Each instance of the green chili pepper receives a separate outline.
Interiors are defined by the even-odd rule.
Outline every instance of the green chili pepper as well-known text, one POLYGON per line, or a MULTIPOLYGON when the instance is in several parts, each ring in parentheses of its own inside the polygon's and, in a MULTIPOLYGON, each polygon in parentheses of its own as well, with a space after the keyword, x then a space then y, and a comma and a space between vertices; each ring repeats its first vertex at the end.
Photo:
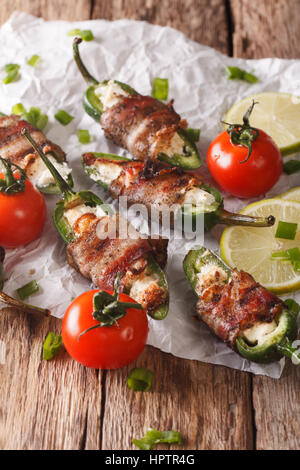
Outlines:
POLYGON ((154 445, 165 443, 182 445, 181 433, 177 431, 161 431, 149 428, 146 433, 144 437, 140 439, 133 439, 133 443, 138 447, 143 450, 151 450, 154 445))
POLYGON ((39 286, 35 279, 31 281, 17 290, 18 295, 21 300, 24 300, 33 294, 39 291, 39 286))
MULTIPOLYGON (((77 205, 85 204, 86 206, 93 207, 101 206, 101 209, 109 215, 113 212, 111 206, 103 205, 103 201, 96 195, 89 191, 80 191, 75 193, 70 186, 61 176, 58 171, 25 129, 23 129, 22 133, 32 145, 34 149, 39 155, 51 173, 62 196, 62 198, 56 205, 53 216, 54 223, 60 235, 67 245, 74 240, 75 236, 72 228, 68 222, 65 214, 68 209, 77 205)), ((168 284, 164 273, 157 262, 149 254, 146 272, 147 276, 153 274, 156 278, 159 285, 168 291, 168 284)), ((168 312, 169 300, 167 297, 167 300, 153 311, 148 312, 151 317, 160 320, 166 317, 168 312)), ((129 286, 125 286, 125 293, 128 292, 129 286)))
MULTIPOLYGON (((243 357, 251 361, 259 363, 268 363, 276 361, 285 356, 296 359, 298 356, 300 364, 300 355, 296 351, 292 343, 297 338, 297 324, 294 304, 291 309, 288 301, 283 307, 276 321, 277 326, 273 332, 266 335, 265 341, 261 344, 251 344, 247 341, 242 332, 238 337, 235 344, 238 353, 243 357)), ((231 274, 230 268, 216 255, 205 247, 190 251, 186 256, 183 263, 183 270, 188 281, 197 296, 197 286, 199 281, 198 276, 203 266, 208 265, 218 266, 224 270, 228 275, 227 282, 229 282, 231 274)))
POLYGON ((151 388, 153 377, 153 372, 149 370, 141 368, 134 368, 130 373, 128 378, 127 380, 127 384, 129 388, 135 391, 147 391, 151 388))
POLYGON ((50 360, 54 358, 59 352, 62 346, 62 336, 59 334, 57 335, 52 332, 49 332, 44 342, 43 347, 43 359, 46 360, 50 360))
MULTIPOLYGON (((109 80, 104 80, 101 83, 92 76, 84 65, 80 56, 78 46, 81 42, 81 38, 75 38, 73 42, 73 56, 80 72, 89 86, 84 95, 83 100, 83 106, 86 112, 99 123, 103 110, 103 105, 100 99, 97 95, 96 90, 99 85, 103 86, 108 85, 109 80)), ((177 166, 186 169, 195 169, 201 167, 201 161, 198 150, 193 139, 187 130, 181 129, 183 130, 176 131, 183 141, 184 145, 182 154, 173 154, 171 157, 162 153, 158 156, 159 160, 163 161, 173 166, 177 166)), ((115 80, 113 81, 125 91, 131 95, 139 95, 131 86, 115 80)))

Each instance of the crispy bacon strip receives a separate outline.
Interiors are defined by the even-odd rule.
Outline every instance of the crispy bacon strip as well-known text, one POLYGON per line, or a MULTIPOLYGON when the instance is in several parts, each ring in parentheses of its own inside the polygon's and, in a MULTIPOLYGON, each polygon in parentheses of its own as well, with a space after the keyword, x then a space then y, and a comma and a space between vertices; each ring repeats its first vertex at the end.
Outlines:
MULTIPOLYGON (((118 164, 122 169, 120 175, 111 184, 109 190, 111 196, 116 199, 120 196, 126 196, 128 204, 143 203, 149 210, 154 209, 159 209, 164 205, 170 207, 177 204, 181 205, 188 190, 197 185, 201 184, 201 180, 199 176, 190 175, 177 168, 171 168, 159 162, 151 160, 147 160, 140 162, 136 161, 118 162, 113 160, 113 164, 118 164)), ((96 158, 93 153, 87 153, 83 155, 83 163, 88 166, 93 165, 98 162, 103 164, 112 163, 109 160, 96 158)))
POLYGON ((18 116, 13 115, 9 116, 0 117, 0 155, 4 158, 9 158, 14 163, 18 165, 26 171, 29 171, 32 164, 39 157, 28 141, 21 133, 22 129, 25 128, 38 145, 42 148, 45 153, 54 152, 56 156, 61 162, 65 161, 65 154, 61 148, 46 138, 44 134, 38 129, 30 124, 26 121, 21 119, 18 116))
POLYGON ((283 301, 255 281, 251 275, 243 271, 233 269, 231 275, 231 279, 229 283, 223 285, 215 284, 199 293, 199 298, 196 309, 198 315, 218 337, 228 344, 233 349, 235 349, 235 343, 240 332, 255 325, 258 322, 271 322, 275 319, 282 309, 283 301))
MULTIPOLYGON (((147 266, 147 260, 149 253, 157 260, 161 267, 164 267, 166 261, 168 240, 155 240, 139 238, 119 238, 118 232, 112 236, 108 231, 108 236, 99 238, 99 232, 97 232, 97 227, 100 221, 102 228, 106 227, 110 219, 110 216, 104 216, 101 220, 92 214, 85 214, 77 221, 74 229, 77 234, 77 239, 67 246, 67 256, 69 264, 82 274, 86 278, 91 279, 94 285, 102 289, 112 290, 115 279, 118 273, 131 271, 133 274, 137 274, 145 270, 147 266)), ((119 216, 117 214, 115 222, 117 228, 119 216)))
POLYGON ((156 159, 159 153, 168 146, 172 138, 177 130, 187 127, 187 122, 181 119, 174 109, 171 103, 167 105, 149 96, 138 95, 134 95, 122 99, 115 105, 108 109, 102 114, 100 122, 107 138, 111 140, 118 145, 126 149, 137 159, 151 158, 156 159))

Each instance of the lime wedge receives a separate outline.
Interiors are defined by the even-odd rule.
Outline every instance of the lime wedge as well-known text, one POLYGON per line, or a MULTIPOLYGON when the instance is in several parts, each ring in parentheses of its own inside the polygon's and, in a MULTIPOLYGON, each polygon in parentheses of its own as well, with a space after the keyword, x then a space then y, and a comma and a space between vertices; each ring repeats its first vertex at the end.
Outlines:
POLYGON ((258 103, 254 108, 250 118, 250 122, 251 126, 261 129, 271 136, 280 149, 283 156, 289 155, 300 151, 300 98, 291 94, 286 93, 265 92, 252 95, 233 105, 226 114, 225 121, 234 124, 243 124, 243 116, 251 104, 253 100, 258 103))
POLYGON ((240 212, 244 214, 258 216, 266 216, 272 214, 277 218, 274 227, 264 228, 240 227, 239 226, 229 227, 225 229, 222 235, 220 243, 220 250, 223 260, 231 267, 236 267, 249 273, 260 283, 270 290, 276 293, 282 293, 294 291, 300 288, 300 272, 295 271, 291 263, 286 261, 279 260, 273 261, 269 258, 274 251, 284 251, 291 248, 298 247, 300 250, 300 223, 296 235, 295 240, 287 240, 275 238, 275 235, 279 221, 299 223, 300 219, 300 202, 285 200, 278 198, 266 199, 250 205, 240 212))

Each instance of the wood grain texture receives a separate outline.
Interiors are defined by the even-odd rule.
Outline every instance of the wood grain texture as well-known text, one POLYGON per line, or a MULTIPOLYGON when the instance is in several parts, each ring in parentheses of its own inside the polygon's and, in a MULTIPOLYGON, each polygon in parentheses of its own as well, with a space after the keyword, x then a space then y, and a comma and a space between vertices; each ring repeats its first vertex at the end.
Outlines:
POLYGON ((300 0, 231 0, 230 2, 234 26, 233 44, 235 56, 240 57, 254 58, 271 57, 296 58, 300 58, 300 29, 299 25, 300 11, 300 0))
MULTIPOLYGON (((139 438, 144 435, 148 427, 164 430, 172 429, 181 431, 183 439, 183 445, 179 449, 251 449, 253 445, 253 431, 250 384, 250 375, 223 367, 215 366, 194 361, 183 360, 161 352, 154 348, 148 346, 138 360, 127 369, 111 371, 107 374, 105 389, 106 402, 103 423, 103 449, 130 449, 135 448, 131 442, 133 437, 139 438), (148 368, 154 372, 153 388, 147 393, 130 391, 125 383, 129 372, 134 366, 148 368)), ((180 447, 172 446, 172 450, 180 447)), ((159 446, 159 449, 168 448, 159 446)))
POLYGON ((171 26, 183 32, 190 38, 201 43, 214 47, 226 54, 229 40, 228 33, 225 4, 225 0, 116 0, 94 0, 94 5, 92 14, 92 18, 96 19, 101 18, 101 19, 116 20, 122 18, 126 18, 146 21, 164 26, 171 26))
POLYGON ((36 16, 40 16, 48 20, 53 20, 62 19, 72 21, 86 20, 90 19, 92 4, 92 0, 1 0, 0 5, 0 24, 4 23, 9 18, 13 11, 17 10, 31 14, 36 16))
POLYGON ((42 361, 41 354, 43 341, 49 331, 59 332, 61 327, 61 321, 53 318, 47 319, 37 319, 10 310, 0 311, 0 339, 6 344, 6 353, 5 364, 0 365, 1 376, 0 389, 0 449, 31 449, 35 450, 46 449, 80 449, 86 446, 97 449, 100 447, 101 383, 101 373, 87 369, 72 360, 65 350, 61 351, 54 361, 42 361))
POLYGON ((276 450, 295 450, 300 448, 300 391, 299 387, 300 379, 300 369, 290 362, 286 367, 280 380, 275 380, 265 377, 253 377, 253 400, 255 412, 255 420, 257 432, 256 439, 256 443, 257 449, 276 450))

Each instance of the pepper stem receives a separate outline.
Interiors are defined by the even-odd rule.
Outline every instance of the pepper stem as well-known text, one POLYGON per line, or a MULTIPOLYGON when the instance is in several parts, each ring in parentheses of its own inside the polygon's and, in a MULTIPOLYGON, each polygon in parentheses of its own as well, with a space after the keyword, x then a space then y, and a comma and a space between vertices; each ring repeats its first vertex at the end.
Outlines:
POLYGON ((48 158, 44 153, 41 148, 32 138, 25 128, 23 128, 22 133, 24 136, 30 143, 34 149, 38 154, 52 175, 60 191, 64 198, 67 198, 75 194, 69 185, 62 177, 58 171, 48 158))
POLYGON ((25 190, 25 186, 26 174, 22 168, 15 164, 10 161, 10 159, 5 159, 0 156, 0 165, 2 168, 4 179, 0 179, 0 192, 3 192, 7 194, 14 194, 22 192, 25 190), (19 171, 21 177, 16 178, 13 171, 13 167, 19 171))
POLYGON ((92 85, 98 85, 99 83, 89 72, 83 62, 80 55, 78 45, 82 42, 82 38, 76 37, 73 41, 73 56, 78 68, 86 82, 92 85))
POLYGON ((4 293, 4 292, 0 291, 0 301, 9 306, 16 309, 29 314, 37 314, 46 317, 50 316, 51 314, 50 310, 46 309, 44 309, 21 302, 11 297, 4 293))
POLYGON ((255 227, 269 227, 274 225, 275 221, 275 216, 271 215, 267 217, 255 217, 237 213, 233 213, 221 208, 217 211, 217 215, 219 220, 219 223, 227 225, 235 225, 255 227))
POLYGON ((285 356, 291 359, 294 365, 300 365, 300 350, 294 347, 293 346, 292 342, 286 339, 283 343, 277 345, 277 348, 280 353, 285 356))

